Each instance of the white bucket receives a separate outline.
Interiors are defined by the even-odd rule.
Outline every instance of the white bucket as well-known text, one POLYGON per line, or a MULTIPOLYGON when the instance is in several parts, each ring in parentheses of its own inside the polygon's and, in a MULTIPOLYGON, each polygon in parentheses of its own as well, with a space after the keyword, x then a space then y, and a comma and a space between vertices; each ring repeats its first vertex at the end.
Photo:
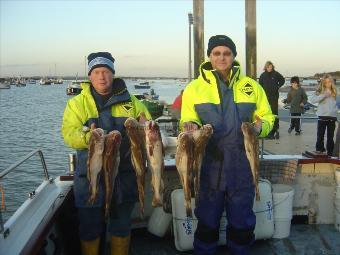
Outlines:
POLYGON ((154 208, 148 222, 148 226, 147 228, 149 232, 157 236, 162 237, 164 236, 166 232, 170 225, 172 218, 172 214, 171 214, 164 212, 163 207, 158 207, 154 208))
MULTIPOLYGON (((174 234, 176 249, 180 251, 193 250, 194 233, 197 227, 197 218, 193 214, 193 219, 187 218, 184 203, 184 195, 182 189, 177 189, 172 192, 171 196, 174 234)), ((264 239, 271 238, 274 233, 274 229, 273 204, 271 192, 271 185, 269 181, 265 180, 260 180, 259 183, 260 196, 261 200, 257 201, 255 200, 253 209, 256 216, 256 226, 254 231, 255 239, 264 239)), ((218 245, 226 245, 226 234, 227 220, 224 212, 220 222, 219 237, 218 245)), ((191 201, 193 213, 195 207, 194 200, 191 201)))
POLYGON ((193 250, 194 233, 197 227, 197 219, 194 214, 194 199, 191 200, 192 209, 193 213, 193 218, 186 217, 186 210, 184 206, 184 196, 183 189, 175 189, 171 194, 172 211, 173 219, 173 229, 174 233, 175 245, 176 249, 180 251, 193 250))
POLYGON ((340 168, 337 168, 335 171, 335 177, 337 185, 340 186, 340 168))
POLYGON ((290 228, 292 216, 292 210, 294 194, 294 189, 290 186, 282 184, 273 184, 273 193, 274 215, 274 223, 275 229, 274 233, 273 238, 284 238, 289 236, 290 232, 290 228))
POLYGON ((274 238, 280 239, 288 237, 290 233, 291 221, 292 220, 277 219, 276 218, 274 222, 275 228, 275 229, 273 237, 274 238))
POLYGON ((253 209, 255 213, 256 217, 256 224, 254 232, 256 240, 263 239, 267 239, 272 237, 274 233, 274 220, 273 209, 272 190, 272 186, 269 181, 264 179, 260 179, 258 184, 260 193, 260 201, 254 200, 254 204, 253 209))

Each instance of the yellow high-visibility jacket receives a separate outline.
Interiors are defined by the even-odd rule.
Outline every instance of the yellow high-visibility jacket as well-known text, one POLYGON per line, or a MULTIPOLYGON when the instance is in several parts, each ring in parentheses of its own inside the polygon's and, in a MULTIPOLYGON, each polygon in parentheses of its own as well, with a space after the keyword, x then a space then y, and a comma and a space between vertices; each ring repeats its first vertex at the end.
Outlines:
MULTIPOLYGON (((90 83, 81 83, 82 91, 81 93, 68 101, 64 113, 62 125, 62 133, 65 143, 72 148, 77 149, 87 149, 88 143, 90 137, 90 133, 86 127, 90 128, 90 125, 97 122, 99 115, 94 98, 93 97, 90 90, 90 83)), ((114 97, 114 100, 111 104, 111 114, 113 123, 103 123, 107 126, 112 126, 116 125, 115 129, 122 131, 123 125, 125 121, 128 117, 139 118, 141 113, 145 113, 147 119, 152 119, 145 105, 139 101, 136 97, 124 90, 124 92, 114 97)), ((114 80, 114 84, 123 81, 116 77, 114 80)), ((96 126, 105 129, 105 128, 97 124, 96 126)), ((110 129, 105 131, 111 131, 110 129)))
MULTIPOLYGON (((228 114, 228 111, 221 113, 221 104, 222 100, 220 94, 217 78, 217 71, 213 70, 210 62, 203 62, 200 67, 200 74, 198 78, 189 83, 183 93, 180 124, 182 125, 186 122, 192 122, 196 123, 200 126, 208 123, 212 125, 214 129, 221 126, 221 118, 218 117, 222 114, 228 114)), ((240 122, 244 121, 253 122, 256 116, 260 117, 262 121, 262 129, 259 135, 261 137, 266 137, 272 128, 275 118, 272 112, 265 93, 262 87, 254 80, 246 76, 241 75, 240 65, 236 60, 230 72, 229 81, 229 86, 233 91, 233 100, 236 106, 236 111, 240 122)))

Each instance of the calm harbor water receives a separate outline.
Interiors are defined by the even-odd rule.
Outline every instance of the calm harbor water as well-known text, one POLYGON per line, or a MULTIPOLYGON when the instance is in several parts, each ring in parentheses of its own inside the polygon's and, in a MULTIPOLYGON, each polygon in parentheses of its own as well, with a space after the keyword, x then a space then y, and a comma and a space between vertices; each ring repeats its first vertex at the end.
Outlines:
MULTIPOLYGON (((0 172, 1 172, 27 154, 36 149, 42 149, 50 177, 55 177, 63 173, 68 170, 68 156, 73 150, 65 145, 60 132, 63 113, 66 102, 71 97, 66 95, 66 90, 67 86, 70 81, 66 81, 63 85, 55 85, 43 86, 36 84, 29 84, 25 87, 19 87, 11 86, 11 89, 0 89, 0 172)), ((5 192, 5 196, 6 210, 3 216, 6 219, 28 198, 28 193, 34 191, 44 178, 42 166, 38 155, 36 155, 18 167, 4 178, 1 183, 5 192)), ((155 91, 155 93, 160 95, 160 99, 170 104, 185 86, 185 83, 171 79, 165 80, 149 80, 151 86, 155 91)), ((146 90, 135 90, 133 85, 142 81, 126 80, 128 88, 131 93, 142 93, 146 90)))

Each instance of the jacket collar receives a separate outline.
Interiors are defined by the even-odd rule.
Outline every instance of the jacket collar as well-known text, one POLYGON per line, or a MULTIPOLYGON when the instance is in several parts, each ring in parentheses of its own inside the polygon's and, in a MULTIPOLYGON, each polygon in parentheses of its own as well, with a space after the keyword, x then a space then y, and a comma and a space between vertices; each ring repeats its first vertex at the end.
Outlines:
MULTIPOLYGON (((201 64, 199 71, 200 71, 200 75, 198 79, 201 79, 210 84, 211 84, 211 82, 216 80, 215 74, 213 73, 218 72, 214 69, 213 69, 210 61, 206 61, 201 64)), ((232 67, 229 74, 229 80, 231 86, 233 84, 241 78, 241 70, 239 62, 235 60, 232 65, 232 67)))
MULTIPOLYGON (((123 79, 118 78, 114 78, 113 81, 113 94, 112 96, 105 105, 105 107, 122 102, 130 101, 131 99, 130 95, 128 91, 125 83, 123 79)), ((92 82, 89 81, 81 83, 82 90, 81 95, 82 93, 85 97, 89 97, 93 98, 93 96, 91 92, 91 83, 92 82)))

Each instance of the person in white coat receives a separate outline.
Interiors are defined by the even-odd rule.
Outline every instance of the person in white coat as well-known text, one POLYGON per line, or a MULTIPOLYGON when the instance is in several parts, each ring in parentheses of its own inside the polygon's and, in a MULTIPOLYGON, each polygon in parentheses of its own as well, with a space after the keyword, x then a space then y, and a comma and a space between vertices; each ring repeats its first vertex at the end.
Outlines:
POLYGON ((333 151, 334 147, 334 138, 335 124, 337 120, 337 116, 336 95, 337 91, 334 82, 334 80, 331 75, 327 74, 322 78, 319 86, 314 94, 310 100, 311 103, 318 103, 318 108, 316 113, 318 117, 317 132, 316 151, 321 152, 327 151, 328 156, 332 156, 333 151), (326 150, 324 144, 324 136, 327 128, 327 137, 326 150))

